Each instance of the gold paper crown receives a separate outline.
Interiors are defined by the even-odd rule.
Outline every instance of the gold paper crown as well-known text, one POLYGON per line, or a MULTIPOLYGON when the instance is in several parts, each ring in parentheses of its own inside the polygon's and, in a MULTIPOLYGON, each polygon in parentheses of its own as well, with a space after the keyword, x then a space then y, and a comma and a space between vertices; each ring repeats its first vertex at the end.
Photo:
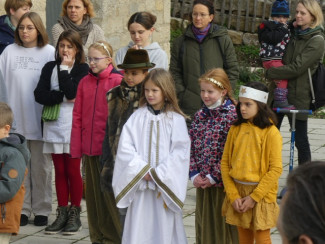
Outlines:
POLYGON ((204 78, 209 81, 210 81, 219 87, 219 88, 224 89, 224 87, 221 82, 218 81, 213 78, 204 78))

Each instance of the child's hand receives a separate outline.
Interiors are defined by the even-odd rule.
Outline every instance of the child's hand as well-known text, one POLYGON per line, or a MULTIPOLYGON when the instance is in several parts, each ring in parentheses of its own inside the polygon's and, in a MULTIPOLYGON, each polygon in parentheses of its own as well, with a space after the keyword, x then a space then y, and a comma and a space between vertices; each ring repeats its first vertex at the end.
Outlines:
POLYGON ((201 186, 202 189, 204 189, 212 186, 212 184, 211 184, 209 179, 207 177, 203 179, 201 180, 203 180, 203 184, 201 186))
POLYGON ((152 179, 149 173, 148 173, 142 178, 147 181, 151 181, 152 179))
POLYGON ((193 185, 197 188, 199 188, 205 183, 203 179, 199 174, 198 176, 196 176, 193 182, 193 185))
POLYGON ((240 208, 240 211, 243 213, 250 209, 254 208, 254 207, 256 203, 250 196, 247 196, 241 199, 242 204, 240 208))
POLYGON ((68 67, 72 67, 73 63, 74 63, 74 59, 69 55, 65 55, 64 57, 63 55, 63 60, 61 61, 61 65, 67 65, 68 67))
POLYGON ((239 198, 235 200, 232 204, 233 208, 238 212, 240 213, 243 211, 240 210, 242 206, 242 199, 239 198))
POLYGON ((137 49, 144 49, 142 47, 136 44, 131 47, 131 48, 139 50, 137 49))

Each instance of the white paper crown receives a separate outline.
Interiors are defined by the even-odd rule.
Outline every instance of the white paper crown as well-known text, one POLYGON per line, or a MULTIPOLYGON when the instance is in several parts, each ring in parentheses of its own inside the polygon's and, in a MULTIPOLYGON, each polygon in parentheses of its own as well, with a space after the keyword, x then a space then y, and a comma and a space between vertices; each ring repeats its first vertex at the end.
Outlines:
POLYGON ((249 98, 250 99, 264 103, 267 103, 268 95, 268 93, 263 91, 257 90, 257 89, 245 86, 241 86, 240 89, 239 93, 239 97, 249 98))

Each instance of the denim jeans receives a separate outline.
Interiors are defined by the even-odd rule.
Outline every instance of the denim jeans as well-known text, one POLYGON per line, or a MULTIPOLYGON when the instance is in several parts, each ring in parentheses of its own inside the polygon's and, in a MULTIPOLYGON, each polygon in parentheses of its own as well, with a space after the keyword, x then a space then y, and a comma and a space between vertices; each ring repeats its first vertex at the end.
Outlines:
MULTIPOLYGON (((312 161, 311 160, 311 156, 310 145, 308 139, 307 130, 308 120, 297 120, 296 118, 295 129, 296 129, 295 136, 295 145, 297 149, 298 153, 298 164, 300 165, 304 163, 312 161)), ((280 129, 282 122, 283 119, 285 115, 283 114, 277 114, 278 122, 278 126, 276 126, 280 129)), ((292 123, 292 118, 288 116, 290 127, 291 129, 292 123)))

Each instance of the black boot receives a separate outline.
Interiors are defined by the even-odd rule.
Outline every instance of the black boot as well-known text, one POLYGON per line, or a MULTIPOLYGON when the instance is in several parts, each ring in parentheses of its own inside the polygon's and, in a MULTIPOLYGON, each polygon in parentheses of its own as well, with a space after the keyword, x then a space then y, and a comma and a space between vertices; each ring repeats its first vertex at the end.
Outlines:
POLYGON ((295 109, 295 107, 294 106, 289 104, 287 98, 288 93, 288 89, 282 88, 275 88, 274 93, 274 99, 273 108, 293 109, 295 109))
POLYGON ((81 207, 71 206, 70 210, 69 211, 69 215, 67 223, 64 229, 62 234, 65 235, 71 235, 75 234, 82 229, 82 227, 80 217, 81 207))
POLYGON ((57 212, 57 216, 55 221, 50 225, 45 228, 45 234, 55 234, 61 231, 65 226, 67 222, 68 218, 68 213, 69 207, 67 206, 60 206, 62 207, 58 207, 56 211, 57 212))

